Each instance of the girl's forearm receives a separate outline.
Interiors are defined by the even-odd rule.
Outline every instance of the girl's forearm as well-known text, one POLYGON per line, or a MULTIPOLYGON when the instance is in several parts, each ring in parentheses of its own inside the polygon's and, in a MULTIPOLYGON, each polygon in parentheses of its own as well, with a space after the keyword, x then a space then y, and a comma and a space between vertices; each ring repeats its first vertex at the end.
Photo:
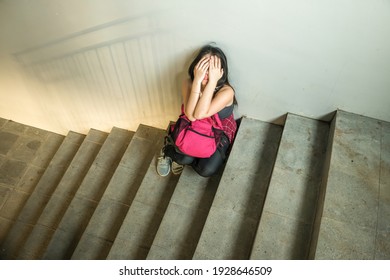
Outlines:
POLYGON ((194 110, 193 114, 196 119, 202 119, 207 114, 209 110, 216 86, 217 82, 210 81, 209 82, 204 89, 204 90, 195 107, 194 110))
POLYGON ((188 98, 187 101, 185 105, 185 113, 187 117, 191 120, 191 119, 195 119, 194 115, 195 109, 198 103, 200 97, 202 93, 201 92, 201 84, 199 83, 193 82, 190 91, 188 95, 187 94, 188 98))

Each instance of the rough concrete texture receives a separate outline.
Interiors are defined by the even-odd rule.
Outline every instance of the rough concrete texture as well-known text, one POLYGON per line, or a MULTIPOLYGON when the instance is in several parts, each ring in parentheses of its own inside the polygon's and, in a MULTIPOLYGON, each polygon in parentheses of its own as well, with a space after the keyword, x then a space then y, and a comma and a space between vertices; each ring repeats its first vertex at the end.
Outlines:
POLYGON ((298 116, 288 113, 271 180, 256 237, 251 254, 251 259, 306 259, 309 253, 311 234, 317 206, 317 199, 322 180, 325 157, 328 138, 329 125, 327 123, 298 116))
POLYGON ((150 168, 151 160, 160 149, 163 143, 163 131, 154 129, 146 126, 140 126, 136 132, 122 158, 113 176, 102 197, 101 201, 96 210, 82 236, 79 243, 72 256, 72 259, 104 259, 106 258, 117 235, 129 209, 139 189, 143 179, 150 168), (92 244, 94 244, 93 251, 88 247, 92 244))
POLYGON ((190 167, 186 167, 180 176, 159 177, 156 172, 156 160, 163 143, 165 133, 161 129, 140 125, 135 134, 115 127, 109 135, 92 129, 87 136, 71 132, 66 137, 30 127, 0 118, 0 259, 255 259, 390 259, 390 124, 338 110, 329 130, 329 124, 289 114, 284 127, 248 118, 243 118, 234 144, 227 162, 219 175, 211 178, 200 178, 190 167))
MULTIPOLYGON (((156 161, 161 145, 155 151, 155 155, 131 205, 110 251, 106 259, 145 259, 153 241, 176 185, 179 177, 172 174, 165 177, 159 176, 156 171, 156 161)), ((161 139, 164 137, 162 133, 161 139)))
POLYGON ((325 198, 315 257, 317 259, 367 259, 386 258, 388 254, 389 242, 382 237, 388 236, 390 224, 387 207, 388 207, 388 172, 384 171, 389 162, 388 129, 388 123, 341 111, 337 111, 331 159, 325 198))
POLYGON ((188 167, 184 169, 169 204, 147 257, 147 259, 191 259, 193 255, 211 206, 220 180, 222 171, 211 178, 206 178, 199 176, 192 168, 188 167))
POLYGON ((70 258, 77 244, 74 244, 73 240, 79 240, 82 234, 98 204, 108 184, 126 149, 132 137, 132 133, 124 129, 113 128, 110 134, 104 140, 100 149, 89 168, 75 194, 71 202, 63 216, 48 246, 43 255, 45 259, 66 259, 70 258))
POLYGON ((24 206, 35 189, 39 187, 41 178, 47 178, 46 172, 50 167, 50 163, 60 147, 64 139, 64 136, 28 126, 8 120, 0 119, 0 228, 0 245, 1 243, 0 257, 4 259, 10 259, 15 258, 16 251, 25 239, 31 229, 31 225, 26 221, 25 216, 30 217, 34 215, 31 209, 24 210, 24 206))
POLYGON ((282 127, 261 122, 245 117, 241 122, 239 130, 211 208, 194 254, 194 259, 248 259, 263 205, 276 155, 282 131, 282 127))

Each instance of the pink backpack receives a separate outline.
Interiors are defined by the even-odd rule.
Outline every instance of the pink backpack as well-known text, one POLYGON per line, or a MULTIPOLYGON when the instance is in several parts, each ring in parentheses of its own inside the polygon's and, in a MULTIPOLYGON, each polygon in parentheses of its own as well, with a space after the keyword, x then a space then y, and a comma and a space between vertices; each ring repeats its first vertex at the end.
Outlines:
POLYGON ((189 120, 184 113, 183 106, 182 107, 182 112, 175 124, 171 126, 170 133, 168 136, 170 141, 175 147, 178 152, 194 157, 201 158, 209 158, 216 150, 223 132, 222 124, 218 114, 214 114, 213 116, 198 120, 192 121, 189 120))

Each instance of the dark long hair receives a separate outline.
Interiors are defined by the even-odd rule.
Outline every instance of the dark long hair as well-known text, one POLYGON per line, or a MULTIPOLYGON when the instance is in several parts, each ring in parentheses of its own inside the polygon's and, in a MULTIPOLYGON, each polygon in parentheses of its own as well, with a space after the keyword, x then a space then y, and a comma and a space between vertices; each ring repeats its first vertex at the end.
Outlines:
MULTIPOLYGON (((217 56, 221 61, 221 66, 223 70, 223 74, 221 78, 220 78, 217 83, 216 90, 217 92, 222 86, 226 85, 230 86, 233 90, 234 92, 234 89, 230 83, 229 84, 228 73, 228 65, 226 56, 223 51, 219 48, 212 45, 207 45, 203 47, 202 47, 197 55, 193 61, 190 65, 188 69, 188 73, 192 81, 194 80, 194 69, 197 64, 205 55, 209 54, 217 56)), ((237 105, 237 101, 234 95, 234 104, 237 105)))

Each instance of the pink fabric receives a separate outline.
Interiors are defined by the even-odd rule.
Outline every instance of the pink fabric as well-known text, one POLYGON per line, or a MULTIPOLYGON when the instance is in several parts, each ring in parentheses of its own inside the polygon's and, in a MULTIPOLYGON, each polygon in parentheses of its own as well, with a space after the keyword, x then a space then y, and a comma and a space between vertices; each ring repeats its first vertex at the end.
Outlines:
MULTIPOLYGON (((222 124, 222 128, 229 140, 232 145, 233 142, 236 134, 237 128, 237 124, 234 118, 234 114, 232 113, 229 117, 222 119, 220 119, 220 120, 222 124)), ((186 114, 184 112, 184 104, 181 105, 181 110, 182 114, 186 114)), ((214 115, 218 115, 218 112, 217 114, 214 115)))
POLYGON ((190 122, 184 113, 180 116, 180 120, 177 122, 178 126, 178 134, 174 136, 175 145, 180 151, 187 155, 200 158, 207 158, 211 156, 215 151, 217 146, 214 134, 213 127, 220 130, 223 130, 223 125, 217 113, 214 116, 190 122), (182 126, 182 123, 187 125, 182 126))

